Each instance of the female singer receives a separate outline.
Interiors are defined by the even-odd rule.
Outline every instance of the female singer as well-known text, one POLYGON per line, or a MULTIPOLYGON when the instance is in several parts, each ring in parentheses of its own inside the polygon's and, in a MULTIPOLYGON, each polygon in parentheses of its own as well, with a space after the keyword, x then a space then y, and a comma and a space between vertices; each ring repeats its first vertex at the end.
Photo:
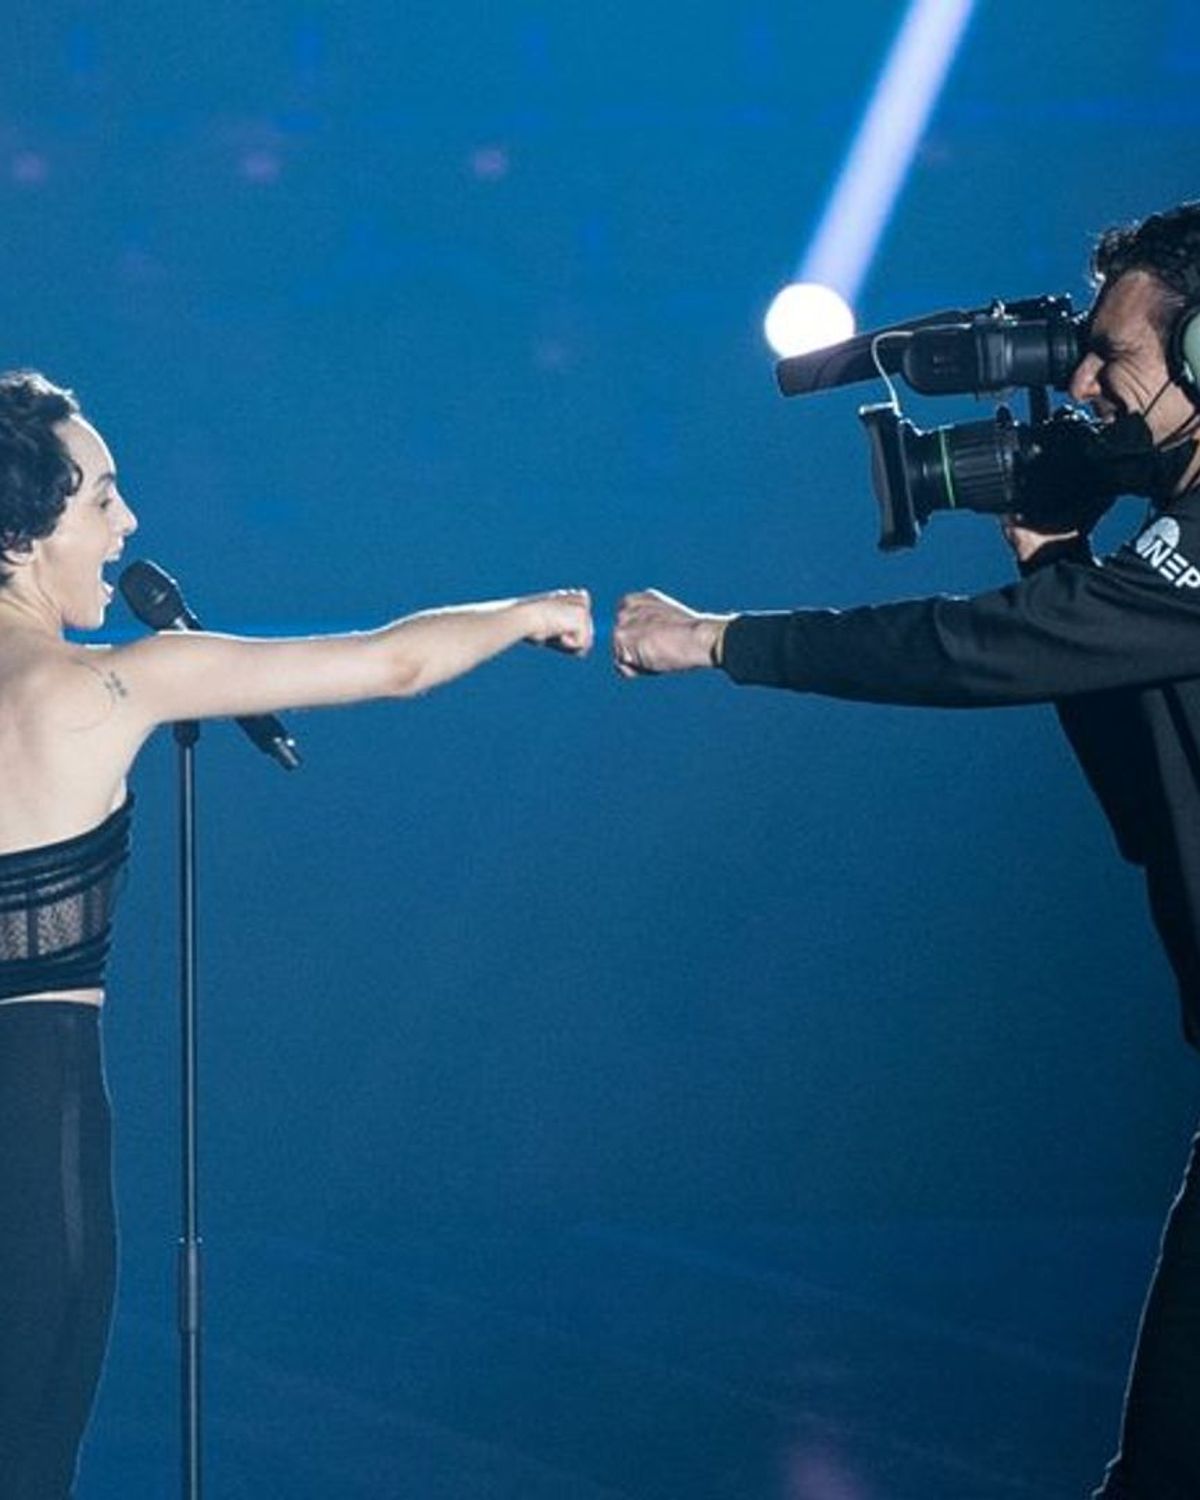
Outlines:
POLYGON ((523 639, 583 654, 593 642, 589 600, 585 591, 564 591, 416 614, 369 633, 288 640, 250 640, 200 633, 155 635, 121 647, 87 647, 66 641, 63 631, 99 628, 113 592, 103 576, 138 523, 118 488, 115 463, 101 435, 84 419, 73 395, 31 371, 0 375, 0 1012, 0 1494, 7 1500, 66 1500, 107 1342, 116 1273, 108 1104, 102 1070, 99 1024, 116 879, 128 853, 131 805, 125 779, 138 750, 156 726, 175 721, 414 695, 459 676, 523 639))

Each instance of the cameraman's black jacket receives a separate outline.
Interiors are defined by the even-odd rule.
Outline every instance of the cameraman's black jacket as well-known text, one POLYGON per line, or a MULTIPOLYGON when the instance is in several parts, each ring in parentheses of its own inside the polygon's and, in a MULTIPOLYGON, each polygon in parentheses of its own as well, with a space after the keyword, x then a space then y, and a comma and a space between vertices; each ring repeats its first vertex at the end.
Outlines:
POLYGON ((1186 1038, 1200 1047, 1200 492, 1192 491, 1153 515, 1140 535, 1104 561, 1095 560, 1084 542, 1045 546, 1027 576, 1005 588, 971 598, 938 597, 851 609, 739 615, 725 633, 723 666, 735 682, 778 686, 861 701, 948 707, 983 707, 1053 702, 1079 760, 1115 831, 1121 854, 1145 869, 1152 913, 1178 979, 1186 1038))

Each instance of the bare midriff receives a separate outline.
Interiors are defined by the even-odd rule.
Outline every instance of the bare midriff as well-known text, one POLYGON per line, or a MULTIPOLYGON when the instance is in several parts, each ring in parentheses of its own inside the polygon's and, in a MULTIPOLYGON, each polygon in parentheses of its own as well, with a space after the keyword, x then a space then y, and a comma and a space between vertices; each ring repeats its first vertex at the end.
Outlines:
POLYGON ((103 1004, 105 991, 98 988, 79 989, 41 992, 32 994, 15 996, 0 1000, 0 1007, 28 1003, 51 1002, 86 1004, 98 1007, 103 1004))

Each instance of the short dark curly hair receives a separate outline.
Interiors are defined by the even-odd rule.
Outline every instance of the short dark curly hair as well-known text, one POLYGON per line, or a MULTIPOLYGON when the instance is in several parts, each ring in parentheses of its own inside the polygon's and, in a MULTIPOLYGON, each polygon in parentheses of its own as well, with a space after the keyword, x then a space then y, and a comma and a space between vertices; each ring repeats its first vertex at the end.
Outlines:
POLYGON ((1131 223, 1110 227, 1099 236, 1092 251, 1090 268, 1093 285, 1099 289, 1131 271, 1140 270, 1152 275, 1165 292, 1153 316, 1160 332, 1166 337, 1181 307, 1200 300, 1200 200, 1192 200, 1131 223))
POLYGON ((11 562, 15 554, 27 553, 34 540, 50 535, 64 512, 68 498, 77 490, 83 477, 54 428, 81 410, 73 391, 57 386, 37 371, 15 370, 0 374, 0 588, 12 577, 11 562))

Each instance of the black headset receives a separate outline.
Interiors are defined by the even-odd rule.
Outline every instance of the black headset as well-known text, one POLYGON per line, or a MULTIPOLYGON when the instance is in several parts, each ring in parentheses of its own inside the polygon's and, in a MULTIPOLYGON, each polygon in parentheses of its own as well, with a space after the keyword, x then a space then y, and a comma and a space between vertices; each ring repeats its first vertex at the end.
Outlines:
POLYGON ((1184 304, 1175 318, 1167 342, 1168 369, 1171 376, 1185 391, 1194 404, 1200 407, 1200 271, 1188 275, 1189 286, 1184 304))

